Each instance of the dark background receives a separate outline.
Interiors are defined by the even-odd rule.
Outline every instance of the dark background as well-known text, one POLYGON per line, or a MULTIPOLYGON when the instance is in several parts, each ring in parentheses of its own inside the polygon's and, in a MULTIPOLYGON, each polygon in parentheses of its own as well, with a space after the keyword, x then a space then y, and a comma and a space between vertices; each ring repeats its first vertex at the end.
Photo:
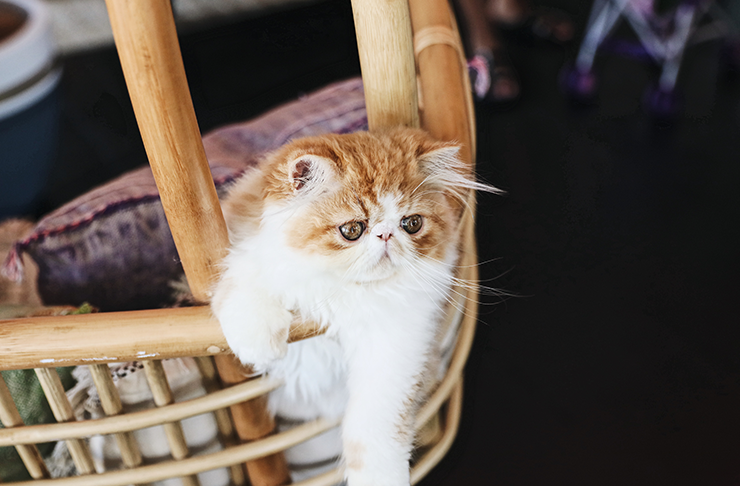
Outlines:
MULTIPOLYGON (((577 44, 563 48, 509 34, 506 39, 522 84, 522 100, 507 109, 477 106, 480 177, 508 191, 508 197, 481 195, 477 223, 483 281, 518 297, 483 297, 477 336, 467 369, 463 417, 459 436, 447 457, 421 484, 426 485, 740 485, 740 334, 737 313, 740 195, 740 85, 723 68, 720 43, 713 42, 689 48, 679 82, 684 111, 673 121, 656 120, 645 112, 641 95, 658 74, 652 65, 607 54, 596 63, 601 87, 593 106, 573 106, 560 91, 557 77, 563 65, 574 57, 577 44)), ((360 73, 349 1, 331 0, 292 10, 181 28, 184 61, 202 131, 257 115, 300 94, 360 73)), ((146 161, 116 55, 112 47, 67 57, 60 92, 63 120, 58 153, 49 185, 35 215, 39 216, 91 188, 146 161)), ((581 34, 590 3, 576 0, 550 2, 572 13, 581 34)))

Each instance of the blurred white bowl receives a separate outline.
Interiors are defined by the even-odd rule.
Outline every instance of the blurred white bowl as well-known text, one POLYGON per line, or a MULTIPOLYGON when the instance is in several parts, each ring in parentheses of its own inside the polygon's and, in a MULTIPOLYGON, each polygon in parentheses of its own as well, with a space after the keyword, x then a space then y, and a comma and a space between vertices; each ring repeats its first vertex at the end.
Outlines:
POLYGON ((61 71, 55 63, 56 51, 52 35, 48 11, 45 5, 39 0, 0 0, 0 17, 7 19, 5 23, 6 27, 0 35, 0 121, 31 106, 51 91, 58 83, 61 71))

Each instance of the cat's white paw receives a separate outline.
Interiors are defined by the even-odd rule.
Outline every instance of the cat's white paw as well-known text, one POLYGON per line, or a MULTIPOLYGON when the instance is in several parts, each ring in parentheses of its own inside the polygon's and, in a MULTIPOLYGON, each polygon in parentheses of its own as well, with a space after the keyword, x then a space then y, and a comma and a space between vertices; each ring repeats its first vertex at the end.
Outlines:
POLYGON ((266 371, 273 362, 285 356, 288 348, 287 338, 288 334, 287 329, 273 333, 267 329, 263 328, 249 332, 243 332, 238 334, 230 339, 227 336, 227 341, 233 352, 242 363, 246 365, 251 365, 257 371, 266 371))
POLYGON ((265 371, 272 362, 285 356, 288 348, 288 338, 292 315, 288 310, 268 302, 254 303, 250 306, 235 298, 231 298, 220 302, 218 306, 213 307, 214 313, 219 321, 226 340, 231 349, 240 361, 244 364, 252 365, 256 371, 265 371))

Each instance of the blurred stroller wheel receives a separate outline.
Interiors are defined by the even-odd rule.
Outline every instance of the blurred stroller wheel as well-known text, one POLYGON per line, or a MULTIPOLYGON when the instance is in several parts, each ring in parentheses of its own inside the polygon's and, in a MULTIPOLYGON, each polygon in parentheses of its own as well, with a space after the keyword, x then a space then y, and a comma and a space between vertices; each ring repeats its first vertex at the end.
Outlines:
POLYGON ((568 64, 561 70, 560 77, 560 84, 563 91, 572 101, 583 104, 589 104, 593 102, 596 96, 597 82, 595 74, 590 70, 580 70, 573 64, 568 64))
POLYGON ((643 96, 643 106, 645 110, 649 115, 658 120, 671 120, 677 117, 681 110, 681 102, 680 97, 676 89, 666 89, 657 84, 652 84, 645 92, 643 96))

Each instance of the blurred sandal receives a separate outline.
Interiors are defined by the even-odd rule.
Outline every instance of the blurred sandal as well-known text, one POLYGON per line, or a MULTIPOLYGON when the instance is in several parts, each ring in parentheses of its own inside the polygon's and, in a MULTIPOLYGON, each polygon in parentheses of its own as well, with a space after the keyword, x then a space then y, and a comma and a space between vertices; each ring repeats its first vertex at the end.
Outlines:
POLYGON ((520 86, 517 74, 512 66, 508 57, 503 50, 492 51, 478 51, 468 62, 468 68, 475 101, 493 104, 506 104, 516 101, 520 94, 520 86))

